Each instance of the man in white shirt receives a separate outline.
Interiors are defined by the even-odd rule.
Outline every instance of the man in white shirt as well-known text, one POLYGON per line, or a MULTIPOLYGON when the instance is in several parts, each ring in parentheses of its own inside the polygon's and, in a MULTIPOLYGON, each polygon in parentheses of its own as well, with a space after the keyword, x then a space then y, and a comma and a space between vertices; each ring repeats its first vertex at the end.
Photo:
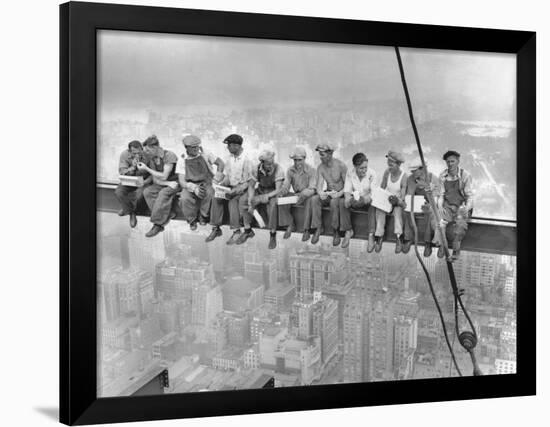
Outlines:
POLYGON ((368 167, 368 159, 364 153, 357 153, 352 157, 353 169, 347 171, 344 187, 344 201, 340 211, 341 229, 346 233, 341 247, 345 248, 349 246, 350 240, 354 234, 352 227, 350 209, 365 211, 367 216, 368 252, 374 251, 374 235, 376 224, 376 217, 375 208, 371 206, 371 189, 376 183, 377 176, 375 171, 368 167))
MULTIPOLYGON (((246 205, 248 198, 248 190, 249 180, 254 166, 251 160, 244 153, 243 146, 243 139, 240 135, 234 134, 230 134, 224 141, 230 154, 224 163, 224 177, 220 185, 231 188, 226 194, 226 199, 218 198, 213 198, 211 203, 210 222, 213 228, 210 234, 206 239, 207 243, 222 235, 221 226, 223 221, 224 207, 227 203, 229 212, 230 228, 234 231, 232 236, 226 243, 229 245, 235 244, 241 235, 241 215, 238 207, 246 205)), ((254 233, 251 229, 248 237, 253 237, 254 233)))
POLYGON ((181 188, 180 205, 185 217, 189 224, 191 230, 197 230, 197 222, 204 226, 208 221, 210 215, 211 203, 214 193, 211 181, 218 182, 223 179, 224 162, 219 158, 211 153, 204 151, 201 146, 201 139, 194 135, 186 135, 182 141, 187 153, 181 156, 176 166, 176 171, 181 188), (213 166, 216 165, 217 170, 214 174, 213 166))

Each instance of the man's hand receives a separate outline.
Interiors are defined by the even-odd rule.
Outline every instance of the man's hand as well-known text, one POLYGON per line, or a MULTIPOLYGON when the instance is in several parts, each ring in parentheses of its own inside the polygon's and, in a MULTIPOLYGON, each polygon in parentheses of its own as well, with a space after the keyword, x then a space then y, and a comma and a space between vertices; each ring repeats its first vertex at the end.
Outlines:
POLYGON ((200 199, 203 199, 206 195, 206 189, 201 185, 196 185, 194 190, 193 191, 196 196, 200 199))
POLYGON ((220 172, 216 172, 213 178, 213 181, 216 183, 220 183, 224 178, 224 174, 220 172))
POLYGON ((352 199, 353 198, 346 198, 344 201, 344 207, 348 209, 351 207, 352 199))
POLYGON ((166 186, 170 187, 171 189, 176 190, 178 187, 178 183, 174 181, 168 181, 166 184, 166 186))
POLYGON ((336 198, 336 196, 338 192, 334 191, 330 191, 329 193, 328 191, 328 196, 331 198, 336 198))
POLYGON ((143 171, 147 171, 148 169, 148 168, 144 163, 140 162, 138 162, 137 165, 138 170, 143 171))
POLYGON ((372 200, 371 196, 367 195, 363 196, 361 196, 360 200, 362 200, 364 204, 368 205, 369 204, 373 201, 372 200))
POLYGON ((395 206, 399 204, 398 198, 394 195, 390 195, 388 199, 392 206, 395 206))
POLYGON ((295 204, 301 204, 306 200, 306 196, 302 193, 304 192, 299 192, 301 193, 296 194, 297 198, 297 203, 295 204))
POLYGON ((320 193, 319 191, 319 196, 322 201, 326 200, 329 196, 327 192, 321 191, 320 193))

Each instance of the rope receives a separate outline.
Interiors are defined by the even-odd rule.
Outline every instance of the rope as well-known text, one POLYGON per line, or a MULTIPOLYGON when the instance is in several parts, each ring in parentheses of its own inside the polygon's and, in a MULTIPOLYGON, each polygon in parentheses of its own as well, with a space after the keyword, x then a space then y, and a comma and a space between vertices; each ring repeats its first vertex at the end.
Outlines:
MULTIPOLYGON (((443 247, 452 290, 454 298, 455 331, 463 348, 469 353, 472 360, 474 375, 482 375, 481 371, 477 365, 473 349, 477 343, 477 334, 472 321, 461 299, 462 290, 459 291, 454 271, 445 233, 442 232, 442 228, 440 223, 441 219, 429 185, 425 192, 436 222, 436 229, 442 241, 440 243, 443 247), (471 332, 466 331, 459 334, 458 319, 458 307, 459 305, 471 328, 471 332)), ((429 184, 429 175, 415 121, 403 66, 400 54, 399 47, 395 45, 395 50, 409 115, 415 138, 417 147, 423 168, 426 184, 429 184)), ((411 216, 415 233, 415 253, 425 273, 435 303, 441 318, 442 324, 447 345, 451 354, 458 373, 462 376, 455 357, 454 352, 448 338, 446 327, 438 301, 433 290, 430 276, 421 258, 417 248, 417 230, 414 218, 414 208, 411 208, 411 216)), ((412 203, 414 206, 414 197, 411 197, 412 203)))

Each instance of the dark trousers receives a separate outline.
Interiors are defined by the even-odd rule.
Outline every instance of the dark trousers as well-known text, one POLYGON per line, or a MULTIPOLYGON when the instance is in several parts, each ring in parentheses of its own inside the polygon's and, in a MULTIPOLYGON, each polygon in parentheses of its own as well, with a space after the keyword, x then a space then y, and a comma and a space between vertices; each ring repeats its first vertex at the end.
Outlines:
POLYGON ((329 197, 322 201, 319 195, 314 195, 311 199, 311 228, 316 229, 322 226, 322 208, 328 206, 330 207, 331 219, 331 226, 334 231, 338 231, 340 224, 340 207, 341 199, 343 202, 343 197, 335 198, 331 198, 329 197))
POLYGON ((119 184, 115 190, 115 195, 121 205, 124 214, 129 214, 135 212, 137 205, 143 197, 144 187, 122 186, 124 185, 119 184))
MULTIPOLYGON (((290 225, 295 226, 294 220, 291 211, 291 205, 279 205, 278 208, 279 222, 279 226, 286 227, 290 225)), ((311 196, 307 198, 301 203, 295 205, 298 207, 304 207, 304 216, 303 231, 311 229, 312 214, 311 207, 312 196, 311 196)), ((284 197, 296 195, 292 192, 285 195, 284 197)))
POLYGON ((151 222, 157 225, 163 225, 168 222, 174 198, 178 191, 178 189, 173 189, 167 186, 163 186, 156 184, 151 184, 145 188, 143 195, 148 206, 151 212, 151 222))
POLYGON ((340 211, 340 230, 347 231, 352 229, 351 216, 350 210, 352 209, 366 212, 367 216, 367 233, 370 234, 375 232, 376 224, 376 215, 375 208, 370 205, 365 203, 362 199, 358 201, 359 200, 352 199, 351 203, 351 207, 349 209, 344 206, 344 199, 342 198, 339 205, 340 211))
MULTIPOLYGON (((268 229, 273 231, 277 229, 278 223, 278 212, 277 197, 274 197, 269 200, 267 204, 259 204, 255 206, 256 209, 260 215, 264 218, 267 216, 267 220, 266 225, 268 229)), ((249 228, 253 218, 253 216, 248 212, 249 206, 247 196, 240 201, 239 207, 243 220, 245 228, 249 228)))
POLYGON ((213 187, 210 185, 206 185, 206 196, 202 199, 201 199, 191 192, 186 189, 182 189, 180 197, 180 205, 186 220, 190 223, 197 220, 199 213, 204 218, 210 218, 211 205, 214 193, 213 187))
MULTIPOLYGON (((434 219, 429 208, 427 210, 423 209, 423 213, 414 218, 424 220, 425 225, 422 230, 418 225, 418 221, 417 224, 419 237, 419 241, 428 242, 432 242, 433 224, 434 219)), ((414 240, 414 230, 412 226, 411 213, 409 212, 404 212, 404 240, 409 241, 414 240)))
POLYGON ((212 198, 211 202, 210 219, 210 223, 215 226, 221 226, 223 222, 224 206, 228 204, 230 228, 233 229, 239 229, 241 226, 241 215, 239 210, 240 200, 242 199, 247 200, 248 194, 246 192, 230 196, 229 200, 216 198, 212 198))

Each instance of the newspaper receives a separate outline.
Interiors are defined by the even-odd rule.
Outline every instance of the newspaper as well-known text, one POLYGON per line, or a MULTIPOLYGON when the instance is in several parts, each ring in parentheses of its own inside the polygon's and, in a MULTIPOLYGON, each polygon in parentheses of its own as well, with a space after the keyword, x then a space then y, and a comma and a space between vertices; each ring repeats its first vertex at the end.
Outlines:
POLYGON ((119 175, 119 180, 121 185, 127 186, 138 187, 142 187, 144 182, 144 181, 142 176, 137 176, 119 175))
POLYGON ((372 206, 385 212, 389 214, 392 210, 392 205, 389 201, 389 197, 393 194, 388 191, 379 187, 373 187, 371 190, 372 206))
POLYGON ((222 186, 218 184, 213 183, 214 195, 215 198, 219 199, 223 199, 227 200, 228 198, 227 199, 226 193, 231 190, 230 189, 229 187, 222 186))
POLYGON ((265 228, 266 225, 262 217, 259 212, 255 209, 254 208, 253 215, 253 216, 256 220, 260 228, 265 228))
POLYGON ((277 199, 277 204, 279 205, 296 204, 298 201, 298 196, 294 195, 295 196, 291 196, 281 197, 277 199))

